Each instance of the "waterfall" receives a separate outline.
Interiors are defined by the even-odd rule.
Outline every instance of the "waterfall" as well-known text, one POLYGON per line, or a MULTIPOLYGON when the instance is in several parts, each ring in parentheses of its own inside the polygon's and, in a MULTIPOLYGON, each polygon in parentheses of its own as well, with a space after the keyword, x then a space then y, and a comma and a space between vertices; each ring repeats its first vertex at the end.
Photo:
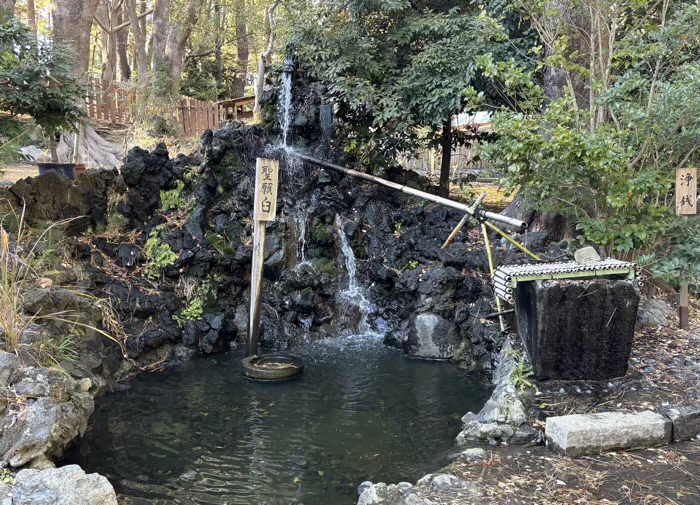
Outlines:
POLYGON ((369 315, 375 307, 371 303, 366 297, 364 291, 357 281, 357 268, 356 259, 353 251, 348 242, 344 229, 342 218, 336 214, 334 224, 339 241, 341 252, 343 256, 345 268, 348 276, 347 288, 338 293, 339 306, 350 305, 344 311, 346 316, 352 316, 356 321, 357 332, 364 335, 378 335, 370 326, 367 321, 369 315))
POLYGON ((282 133, 282 147, 286 149, 288 146, 289 129, 291 124, 292 106, 292 72, 287 70, 292 64, 289 59, 285 61, 285 70, 282 74, 282 86, 279 106, 280 104, 279 122, 282 133))
POLYGON ((308 264, 306 256, 306 249, 307 217, 306 208, 300 207, 295 209, 291 217, 295 228, 297 243, 297 254, 298 262, 295 267, 295 270, 299 270, 308 264))

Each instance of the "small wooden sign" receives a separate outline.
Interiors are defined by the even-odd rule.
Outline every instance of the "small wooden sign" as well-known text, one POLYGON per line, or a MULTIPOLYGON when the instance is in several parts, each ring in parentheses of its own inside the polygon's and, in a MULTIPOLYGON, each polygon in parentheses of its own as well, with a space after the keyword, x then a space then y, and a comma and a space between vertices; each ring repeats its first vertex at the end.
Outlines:
POLYGON ((278 183, 279 161, 275 160, 261 158, 257 158, 256 169, 254 212, 253 218, 257 221, 275 221, 276 217, 276 204, 278 188, 278 183))
POLYGON ((682 168, 676 170, 676 215, 695 215, 697 212, 697 168, 682 168))

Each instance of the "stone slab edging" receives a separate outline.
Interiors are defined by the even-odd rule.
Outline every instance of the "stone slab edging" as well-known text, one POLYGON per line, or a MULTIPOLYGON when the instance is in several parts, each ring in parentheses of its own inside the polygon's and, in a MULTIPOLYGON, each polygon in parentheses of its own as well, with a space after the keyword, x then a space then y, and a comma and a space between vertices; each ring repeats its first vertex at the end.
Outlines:
POLYGON ((659 413, 648 411, 637 413, 612 412, 589 414, 580 414, 550 417, 546 421, 545 436, 549 447, 565 455, 574 457, 616 450, 625 450, 642 449, 691 439, 700 434, 700 405, 681 407, 666 407, 659 413))

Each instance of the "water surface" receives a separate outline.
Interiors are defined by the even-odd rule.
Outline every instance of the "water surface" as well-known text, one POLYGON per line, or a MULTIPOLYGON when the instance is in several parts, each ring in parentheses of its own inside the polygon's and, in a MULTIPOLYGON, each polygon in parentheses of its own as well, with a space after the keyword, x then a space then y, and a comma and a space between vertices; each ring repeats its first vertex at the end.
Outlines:
POLYGON ((303 377, 284 383, 260 384, 242 378, 239 354, 197 359, 160 373, 145 374, 135 380, 130 390, 99 399, 87 433, 67 460, 81 465, 87 472, 99 472, 110 479, 124 503, 168 505, 179 504, 243 505, 350 505, 357 502, 356 487, 364 480, 392 482, 415 479, 438 468, 453 448, 461 417, 465 412, 478 410, 487 398, 488 389, 451 364, 406 359, 401 352, 381 346, 380 340, 356 337, 315 343, 297 351, 307 365, 303 377))

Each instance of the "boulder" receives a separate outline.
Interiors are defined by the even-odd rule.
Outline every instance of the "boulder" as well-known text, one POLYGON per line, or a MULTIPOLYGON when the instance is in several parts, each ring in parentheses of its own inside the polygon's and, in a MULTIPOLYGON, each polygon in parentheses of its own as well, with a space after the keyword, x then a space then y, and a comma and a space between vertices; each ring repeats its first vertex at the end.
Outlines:
POLYGON ((116 494, 112 486, 104 476, 97 474, 86 474, 78 465, 69 465, 59 468, 52 468, 41 470, 28 469, 20 471, 15 478, 15 483, 12 489, 12 496, 11 505, 118 505, 116 494))
POLYGON ((170 189, 175 177, 172 161, 171 161, 165 144, 161 144, 151 152, 145 150, 135 146, 128 154, 121 169, 122 176, 128 188, 126 195, 126 205, 119 209, 135 223, 144 223, 148 221, 160 204, 160 190, 170 189))
POLYGON ((426 359, 450 359, 454 356, 454 352, 458 341, 458 332, 455 325, 436 314, 427 312, 416 315, 412 320, 406 345, 406 352, 409 356, 426 359))
POLYGON ((57 403, 45 397, 19 405, 14 405, 8 408, 2 417, 2 436, 0 436, 0 451, 3 463, 13 467, 23 466, 36 459, 44 457, 53 458, 60 457, 69 443, 78 436, 83 434, 87 428, 87 422, 94 409, 94 401, 91 395, 86 393, 73 393, 71 401, 57 403))
POLYGON ((528 416, 518 390, 512 379, 513 372, 517 364, 510 342, 506 341, 499 355, 499 363, 494 374, 493 382, 495 387, 488 401, 477 414, 469 412, 462 417, 463 429, 457 437, 458 444, 463 445, 472 440, 488 442, 494 444, 504 441, 523 443, 527 442, 522 435, 523 431, 528 425, 528 416))
POLYGON ((648 299, 639 306, 637 317, 637 321, 642 328, 669 327, 669 319, 674 313, 673 309, 665 301, 658 299, 648 299))

